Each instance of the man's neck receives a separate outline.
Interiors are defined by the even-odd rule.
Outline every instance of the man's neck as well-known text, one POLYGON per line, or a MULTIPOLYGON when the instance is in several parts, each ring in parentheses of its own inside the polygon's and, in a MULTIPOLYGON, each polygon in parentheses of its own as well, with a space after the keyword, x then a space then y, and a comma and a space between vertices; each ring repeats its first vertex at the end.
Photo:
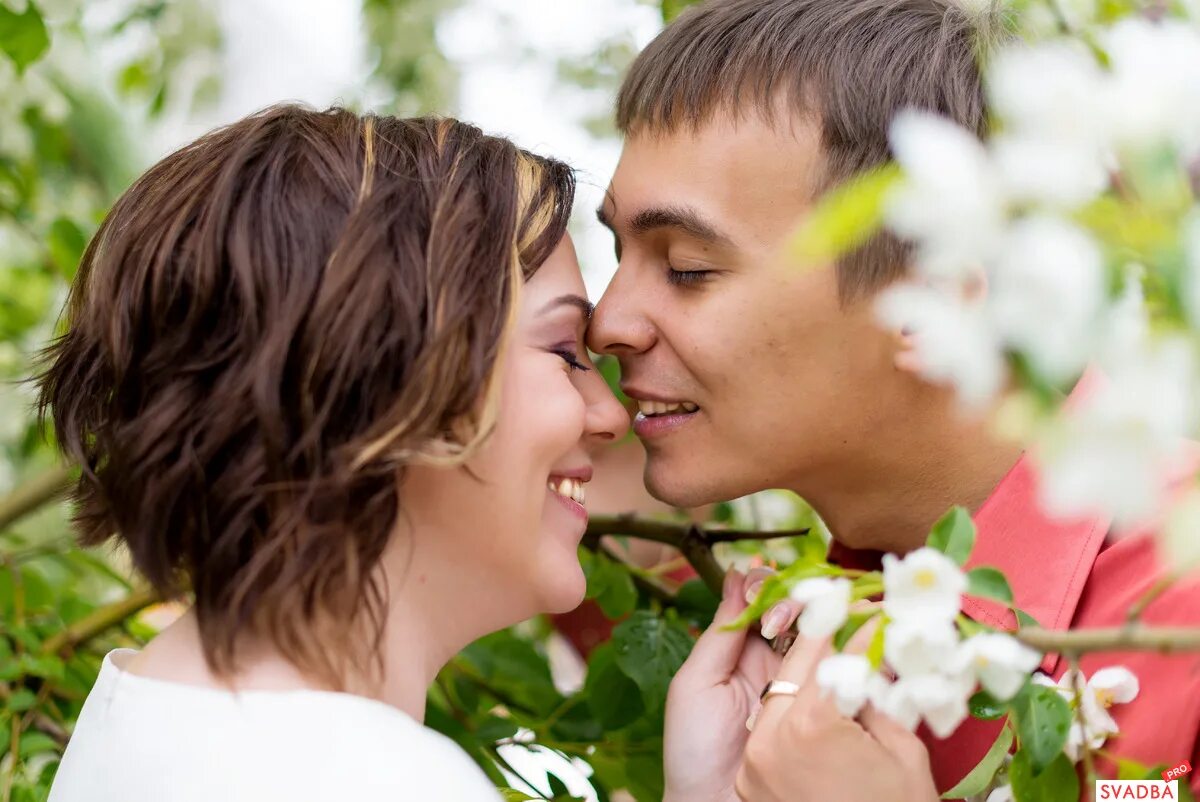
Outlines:
POLYGON ((871 442, 839 464, 816 475, 798 479, 793 489, 816 509, 837 541, 851 548, 905 553, 923 545, 933 524, 953 506, 960 505, 975 513, 1021 456, 1021 447, 991 435, 987 418, 966 418, 951 407, 943 414, 929 415, 926 420, 910 420, 885 442, 871 442))

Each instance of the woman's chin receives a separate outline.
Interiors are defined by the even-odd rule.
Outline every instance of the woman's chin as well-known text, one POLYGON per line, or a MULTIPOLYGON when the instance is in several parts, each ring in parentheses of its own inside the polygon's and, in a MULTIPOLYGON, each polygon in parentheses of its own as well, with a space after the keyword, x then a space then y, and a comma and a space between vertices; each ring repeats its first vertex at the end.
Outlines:
POLYGON ((571 565, 563 566, 547 575, 542 584, 542 594, 544 612, 550 614, 561 614, 575 609, 584 601, 586 594, 586 581, 582 569, 577 560, 573 560, 571 565))

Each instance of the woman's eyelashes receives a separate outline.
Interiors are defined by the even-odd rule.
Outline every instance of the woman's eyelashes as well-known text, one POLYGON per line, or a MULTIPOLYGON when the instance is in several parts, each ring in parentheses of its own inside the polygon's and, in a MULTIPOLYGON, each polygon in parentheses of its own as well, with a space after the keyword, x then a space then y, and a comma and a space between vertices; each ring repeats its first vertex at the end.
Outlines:
POLYGON ((576 352, 572 348, 560 346, 553 349, 553 352, 563 359, 570 368, 571 372, 580 371, 590 371, 590 368, 581 363, 576 352))

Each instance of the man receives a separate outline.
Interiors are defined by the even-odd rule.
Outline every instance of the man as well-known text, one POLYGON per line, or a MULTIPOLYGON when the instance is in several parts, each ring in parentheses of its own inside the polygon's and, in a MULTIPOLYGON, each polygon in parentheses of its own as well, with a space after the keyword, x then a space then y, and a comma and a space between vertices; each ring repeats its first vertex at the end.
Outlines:
MULTIPOLYGON (((913 373, 907 333, 880 330, 873 311, 876 293, 905 274, 906 248, 883 234, 835 265, 800 269, 784 245, 823 190, 888 159, 887 131, 894 114, 906 107, 934 110, 981 134, 987 113, 975 56, 999 27, 988 13, 972 14, 948 0, 714 0, 686 12, 651 43, 633 65, 618 95, 617 122, 627 141, 599 219, 615 234, 619 267, 592 320, 588 345, 621 360, 623 390, 641 405, 635 431, 647 450, 645 481, 653 495, 676 506, 693 506, 769 488, 790 488, 814 505, 837 539, 842 559, 867 565, 877 551, 906 552, 923 544, 931 525, 955 503, 972 509, 979 532, 973 563, 996 565, 1010 577, 1018 605, 1051 629, 1113 625, 1162 572, 1148 537, 1109 542, 1105 521, 1054 522, 1037 510, 1037 471, 1016 445, 992 437, 985 419, 962 416, 951 390, 924 383, 913 373)), ((1084 673, 1119 662, 1138 673, 1143 686, 1137 702, 1113 710, 1122 734, 1105 749, 1151 764, 1195 758, 1200 707, 1200 657, 1139 654, 1085 656, 1084 673)), ((951 787, 981 758, 996 735, 996 723, 969 721, 945 742, 923 733, 939 789, 951 787)), ((1200 586, 1174 585, 1147 607, 1143 620, 1157 624, 1195 622, 1200 586)), ((722 682, 687 666, 672 696, 722 682)), ((989 625, 1012 626, 1013 620, 979 606, 964 611, 989 625)), ((1041 668, 1057 678, 1065 662, 1049 655, 1041 668)), ((803 746, 820 754, 821 739, 803 746)))

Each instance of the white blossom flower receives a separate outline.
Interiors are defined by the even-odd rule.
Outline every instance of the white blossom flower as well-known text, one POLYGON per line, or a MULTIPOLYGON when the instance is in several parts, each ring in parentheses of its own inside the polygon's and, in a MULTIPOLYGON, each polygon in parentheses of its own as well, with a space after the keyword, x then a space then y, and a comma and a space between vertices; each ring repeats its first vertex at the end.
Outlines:
POLYGON ((1200 328, 1200 207, 1196 207, 1189 216, 1183 228, 1184 245, 1186 258, 1183 290, 1185 307, 1193 327, 1200 328))
POLYGON ((813 577, 799 582, 790 590, 790 597, 804 606, 799 618, 798 626, 800 634, 806 638, 826 638, 836 632, 847 620, 851 595, 852 583, 844 577, 813 577))
POLYGON ((929 547, 922 547, 901 558, 888 554, 883 556, 884 594, 883 608, 893 622, 911 619, 929 625, 937 621, 951 621, 960 612, 962 595, 967 588, 967 580, 959 566, 939 551, 929 547))
POLYGON ((948 384, 954 387, 963 403, 969 406, 979 406, 992 399, 1002 386, 1005 370, 1001 343, 992 330, 978 305, 972 306, 948 292, 930 286, 900 283, 880 293, 876 308, 881 324, 892 329, 908 328, 914 332, 915 347, 921 366, 921 375, 932 382, 948 384))
POLYGON ((993 108, 1005 124, 1005 132, 991 142, 996 167, 1010 199, 1040 202, 1060 206, 1076 207, 1096 196, 1109 183, 1105 165, 1107 113, 1104 94, 1105 76, 1092 53, 1078 41, 1062 39, 1033 45, 1013 45, 999 52, 988 70, 988 88, 993 108))
POLYGON ((969 714, 968 699, 974 686, 973 680, 964 677, 930 673, 901 678, 873 695, 872 702, 880 710, 910 730, 915 728, 919 720, 923 719, 933 733, 939 738, 945 738, 953 733, 969 714))
POLYGON ((1169 20, 1154 22, 1139 16, 1132 16, 1115 24, 1103 35, 1101 43, 1108 55, 1112 72, 1111 87, 1107 100, 1114 139, 1119 146, 1139 149, 1167 143, 1180 148, 1187 158, 1200 152, 1200 31, 1185 23, 1169 20))
POLYGON ((939 671, 951 663, 959 646, 959 634, 952 621, 939 618, 928 619, 902 618, 888 624, 884 638, 884 657, 888 665, 901 677, 930 673, 939 671))
POLYGON ((1033 681, 1038 684, 1056 688, 1062 696, 1076 707, 1064 751, 1074 763, 1080 759, 1085 743, 1089 750, 1099 749, 1110 737, 1119 733, 1119 727, 1107 710, 1114 704, 1125 704, 1136 698, 1140 689, 1138 680, 1132 672, 1120 665, 1097 670, 1089 680, 1080 672, 1067 670, 1057 683, 1042 674, 1035 675, 1033 681))
POLYGON ((1160 536, 1169 563, 1173 571, 1184 573, 1200 567, 1200 490, 1193 488, 1172 508, 1160 536))
POLYGON ((906 111, 897 115, 890 129, 890 140, 895 158, 904 170, 904 181, 892 192, 886 205, 885 217, 892 229, 902 236, 918 241, 916 265, 928 278, 957 278, 965 271, 973 270, 983 258, 991 254, 1003 230, 1005 219, 1004 201, 999 182, 983 145, 974 134, 941 117, 925 112, 906 111))
POLYGON ((1015 223, 1005 237, 1003 251, 990 274, 987 302, 999 335, 1011 346, 1027 355, 1036 369, 1053 381, 1068 379, 1082 371, 1094 344, 1096 328, 1105 298, 1105 277, 1100 249, 1086 230, 1059 218, 1040 214, 1025 218, 1015 223))
POLYGON ((1030 135, 1000 134, 993 139, 991 145, 992 156, 997 172, 1002 177, 1005 194, 1010 200, 1042 203, 1057 208, 1075 208, 1094 198, 1107 187, 1109 180, 1105 157, 1102 152, 1045 139, 1030 135))
POLYGON ((870 697, 874 676, 876 682, 883 679, 872 670, 869 660, 863 655, 841 653, 824 658, 817 667, 816 681, 823 694, 832 696, 836 706, 842 715, 854 717, 870 697))
POLYGON ((1050 514, 1065 517, 1102 514, 1111 517, 1117 531, 1147 520, 1164 506, 1167 470, 1173 460, 1178 459, 1196 416, 1196 359, 1190 343, 1183 339, 1165 337, 1101 366, 1105 377, 1092 392, 1081 398, 1075 408, 1066 411, 1042 444, 1040 455, 1042 474, 1042 501, 1050 514))
POLYGON ((1014 797, 1011 785, 1005 784, 993 789, 986 798, 986 802, 1014 802, 1014 797))
POLYGON ((1040 663, 1041 656, 1009 635, 1002 633, 981 633, 970 638, 962 643, 958 657, 964 666, 973 672, 984 689, 998 700, 1007 701, 1016 695, 1029 675, 1040 663))

